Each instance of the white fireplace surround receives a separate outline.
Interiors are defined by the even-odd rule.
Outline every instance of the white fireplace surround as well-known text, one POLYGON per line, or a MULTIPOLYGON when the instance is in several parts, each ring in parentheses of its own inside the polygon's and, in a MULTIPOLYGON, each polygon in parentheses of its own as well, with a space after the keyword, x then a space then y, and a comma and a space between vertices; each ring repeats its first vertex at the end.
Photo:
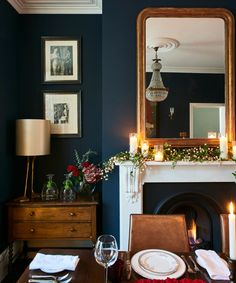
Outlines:
POLYGON ((130 214, 135 213, 143 213, 143 183, 174 183, 209 182, 235 182, 235 178, 232 174, 236 169, 236 163, 233 161, 211 162, 195 163, 197 162, 178 162, 174 168, 172 162, 157 162, 151 161, 146 163, 146 167, 144 171, 140 173, 139 170, 134 170, 132 163, 128 161, 119 165, 119 180, 120 202, 120 250, 127 250, 128 248, 129 222, 130 214))

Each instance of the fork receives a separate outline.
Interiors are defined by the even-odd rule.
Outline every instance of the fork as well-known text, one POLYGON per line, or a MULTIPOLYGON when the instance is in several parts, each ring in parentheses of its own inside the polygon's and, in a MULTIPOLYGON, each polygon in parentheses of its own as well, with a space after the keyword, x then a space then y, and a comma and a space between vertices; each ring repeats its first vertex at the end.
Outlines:
POLYGON ((28 279, 28 282, 31 283, 69 283, 72 279, 72 277, 69 278, 65 280, 61 281, 60 281, 53 279, 46 278, 42 279, 43 278, 35 279, 37 278, 32 279, 28 279))
POLYGON ((197 265, 195 261, 192 257, 193 256, 189 255, 189 258, 193 264, 194 268, 194 269, 196 272, 200 272, 200 270, 197 265))
POLYGON ((196 273, 196 271, 192 269, 185 257, 184 255, 181 255, 181 257, 184 261, 187 267, 187 272, 190 273, 194 273, 192 274, 196 273))
POLYGON ((66 274, 62 276, 57 276, 48 274, 46 275, 33 275, 31 276, 33 280, 34 279, 48 279, 46 278, 50 279, 53 279, 57 281, 60 281, 66 279, 69 274, 68 272, 67 274, 66 274))

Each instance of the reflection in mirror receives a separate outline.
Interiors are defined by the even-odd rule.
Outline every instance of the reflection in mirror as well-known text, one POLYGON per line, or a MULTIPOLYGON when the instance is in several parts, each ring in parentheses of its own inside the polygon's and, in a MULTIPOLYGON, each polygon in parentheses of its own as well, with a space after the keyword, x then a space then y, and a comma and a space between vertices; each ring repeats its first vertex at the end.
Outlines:
POLYGON ((189 107, 190 111, 190 138, 216 138, 220 136, 225 136, 225 104, 209 103, 190 103, 189 107))
POLYGON ((224 21, 219 18, 147 18, 146 25, 146 97, 145 101, 146 107, 146 137, 151 138, 180 138, 184 131, 185 137, 196 138, 203 138, 208 136, 191 135, 189 131, 189 103, 224 103, 225 44, 224 21), (168 119, 169 109, 175 109, 176 114, 174 119, 168 119), (156 88, 152 88, 152 95, 150 95, 150 85, 156 83, 156 88), (156 52, 157 47, 158 54, 153 60, 153 48, 156 52), (164 84, 168 88, 168 92, 164 87, 164 84), (163 100, 163 93, 166 93, 163 100))
POLYGON ((199 137, 190 134, 190 116, 189 107, 190 103, 213 103, 225 105, 225 122, 223 126, 230 142, 235 138, 234 93, 234 17, 228 10, 217 8, 147 8, 140 13, 137 22, 137 75, 138 105, 138 132, 142 140, 148 140, 150 144, 160 144, 165 142, 178 146, 188 146, 204 144, 215 145, 219 144, 219 140, 206 135, 199 137), (166 94, 163 99, 158 99, 157 90, 164 88, 166 94), (158 63, 154 69, 153 63, 158 63))

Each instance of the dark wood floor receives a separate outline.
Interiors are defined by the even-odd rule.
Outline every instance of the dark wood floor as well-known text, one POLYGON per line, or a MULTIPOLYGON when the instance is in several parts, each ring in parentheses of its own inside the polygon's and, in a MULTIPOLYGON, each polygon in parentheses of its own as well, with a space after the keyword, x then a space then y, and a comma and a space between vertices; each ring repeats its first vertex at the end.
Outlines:
POLYGON ((25 269, 29 264, 31 260, 32 259, 23 259, 19 258, 21 259, 17 259, 14 263, 11 271, 7 276, 1 283, 16 283, 19 278, 25 269))

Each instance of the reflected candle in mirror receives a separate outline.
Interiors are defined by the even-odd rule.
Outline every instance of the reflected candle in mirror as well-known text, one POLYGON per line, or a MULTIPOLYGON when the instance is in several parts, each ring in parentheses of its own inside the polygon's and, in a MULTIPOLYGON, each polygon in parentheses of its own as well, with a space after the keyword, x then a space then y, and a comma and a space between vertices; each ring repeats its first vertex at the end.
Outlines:
POLYGON ((138 147, 138 138, 137 133, 130 133, 129 136, 129 151, 131 155, 133 155, 137 153, 138 147))
POLYGON ((209 131, 208 134, 208 138, 217 138, 217 132, 211 131, 209 131))
POLYGON ((144 141, 142 144, 141 151, 144 157, 148 156, 149 150, 149 146, 148 142, 144 141))
POLYGON ((221 159, 228 159, 228 140, 226 136, 221 136, 220 139, 220 155, 221 159))
POLYGON ((155 151, 154 160, 157 161, 163 161, 164 157, 163 146, 161 145, 158 145, 154 146, 154 153, 155 151))
POLYGON ((234 207, 232 202, 231 201, 229 206, 230 214, 228 215, 229 227, 229 253, 230 259, 236 260, 236 220, 234 212, 234 207))
POLYGON ((236 160, 236 141, 232 141, 232 159, 236 160))

